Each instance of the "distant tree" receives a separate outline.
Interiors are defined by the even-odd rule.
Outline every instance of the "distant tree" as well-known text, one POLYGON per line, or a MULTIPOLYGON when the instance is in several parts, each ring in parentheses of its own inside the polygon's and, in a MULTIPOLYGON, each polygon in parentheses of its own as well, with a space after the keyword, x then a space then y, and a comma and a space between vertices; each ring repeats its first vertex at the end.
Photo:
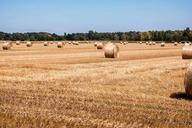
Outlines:
POLYGON ((95 35, 93 30, 90 30, 88 33, 88 39, 90 40, 94 40, 94 35, 95 35))
POLYGON ((121 40, 126 41, 127 39, 127 35, 124 33, 122 33, 120 37, 121 40))
POLYGON ((114 38, 112 39, 116 40, 119 40, 119 38, 118 34, 114 34, 114 38))
POLYGON ((87 33, 71 33, 69 34, 65 33, 62 35, 58 35, 54 33, 52 34, 44 32, 34 33, 35 32, 29 33, 8 33, 0 32, 0 40, 14 40, 12 41, 19 40, 23 40, 21 41, 28 40, 38 41, 51 40, 55 40, 53 41, 62 40, 124 40, 139 41, 137 40, 146 41, 150 40, 159 41, 192 41, 192 32, 189 27, 184 30, 182 31, 176 30, 178 31, 170 31, 172 30, 166 31, 158 31, 138 32, 133 31, 127 32, 112 32, 114 33, 108 32, 102 33, 95 32, 91 30, 87 33))
POLYGON ((191 33, 190 28, 186 28, 183 32, 183 40, 188 41, 192 38, 192 37, 191 33))
POLYGON ((66 40, 66 38, 67 34, 65 32, 63 36, 64 40, 66 40))
POLYGON ((151 40, 151 36, 150 32, 140 32, 139 35, 139 40, 144 41, 146 41, 151 40))

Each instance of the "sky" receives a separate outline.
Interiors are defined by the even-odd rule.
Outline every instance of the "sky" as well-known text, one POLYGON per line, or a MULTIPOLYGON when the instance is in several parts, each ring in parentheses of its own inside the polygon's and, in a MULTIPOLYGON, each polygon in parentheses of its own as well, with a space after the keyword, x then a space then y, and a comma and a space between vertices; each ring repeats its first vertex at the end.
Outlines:
POLYGON ((61 34, 65 33, 88 32, 89 30, 93 30, 99 32, 117 32, 138 31, 161 30, 179 30, 188 27, 192 28, 192 0, 0 0, 0 31, 7 32, 47 32, 61 34))

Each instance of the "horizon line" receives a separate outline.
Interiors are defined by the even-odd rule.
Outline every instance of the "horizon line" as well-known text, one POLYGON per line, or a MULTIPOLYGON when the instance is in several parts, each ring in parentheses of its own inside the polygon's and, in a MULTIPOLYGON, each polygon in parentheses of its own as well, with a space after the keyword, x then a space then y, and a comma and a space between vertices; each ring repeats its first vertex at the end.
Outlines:
MULTIPOLYGON (((91 31, 99 33, 119 33, 134 32, 143 32, 158 31, 182 31, 188 28, 189 28, 191 31, 192 27, 186 27, 182 29, 165 29, 159 30, 161 29, 157 30, 159 29, 147 30, 146 31, 142 30, 143 31, 136 30, 122 31, 101 31, 91 30, 91 29, 86 32, 62 32, 64 35, 64 33, 68 34, 79 33, 89 33, 89 31, 91 31)), ((12 34, 15 33, 44 33, 55 34, 59 35, 62 33, 60 32, 56 32, 42 31, 28 31, 22 32, 16 31, 18 32, 12 32, 4 31, 0 30, 0 32, 12 34)))

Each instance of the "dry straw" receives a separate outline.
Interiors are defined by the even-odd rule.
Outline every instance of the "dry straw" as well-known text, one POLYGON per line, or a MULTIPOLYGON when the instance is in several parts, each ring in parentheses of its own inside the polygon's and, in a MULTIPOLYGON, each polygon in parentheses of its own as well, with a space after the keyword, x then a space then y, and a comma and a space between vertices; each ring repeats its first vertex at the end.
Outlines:
POLYGON ((58 48, 62 48, 63 46, 63 42, 58 42, 57 45, 58 48))
POLYGON ((4 44, 3 42, 2 48, 3 50, 7 50, 11 49, 11 43, 7 42, 5 42, 4 44))
POLYGON ((123 42, 123 45, 127 45, 129 43, 127 42, 123 42))
POLYGON ((95 42, 94 45, 96 47, 97 47, 97 43, 99 42, 95 42))
POLYGON ((174 46, 177 46, 179 44, 176 42, 174 42, 174 46))
POLYGON ((165 43, 163 41, 161 44, 161 47, 164 47, 165 45, 165 43))
POLYGON ((48 42, 44 42, 44 46, 48 46, 50 44, 48 42))
POLYGON ((79 45, 79 42, 75 41, 74 40, 73 45, 79 45))
POLYGON ((100 42, 98 42, 97 45, 97 49, 103 49, 104 47, 104 43, 100 42))
POLYGON ((192 63, 188 65, 187 70, 185 74, 184 82, 185 90, 185 91, 188 96, 192 96, 192 63))
POLYGON ((184 46, 182 49, 182 58, 185 59, 192 59, 192 46, 184 46))
POLYGON ((117 45, 110 43, 109 43, 105 45, 104 54, 105 54, 105 58, 119 58, 119 47, 117 45))
POLYGON ((152 45, 152 42, 149 42, 149 45, 152 45))
POLYGON ((12 48, 13 45, 13 42, 11 41, 9 42, 8 42, 12 48))
POLYGON ((16 41, 16 45, 20 45, 20 41, 16 41))
POLYGON ((191 45, 190 44, 186 42, 184 45, 187 46, 191 45))
POLYGON ((32 45, 33 44, 29 41, 27 41, 26 44, 27 47, 31 47, 32 45))

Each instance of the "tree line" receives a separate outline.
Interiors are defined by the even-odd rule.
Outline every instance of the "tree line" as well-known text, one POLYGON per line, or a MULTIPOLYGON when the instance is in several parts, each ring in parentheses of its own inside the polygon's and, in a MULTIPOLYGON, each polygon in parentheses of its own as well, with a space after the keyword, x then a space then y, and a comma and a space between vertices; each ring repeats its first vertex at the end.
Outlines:
POLYGON ((65 33, 62 35, 58 35, 54 33, 53 34, 45 32, 41 32, 21 33, 10 33, 0 32, 0 40, 10 40, 14 41, 19 40, 24 41, 28 40, 31 41, 52 41, 71 40, 71 41, 76 40, 84 41, 87 40, 105 40, 124 41, 170 41, 192 41, 192 31, 189 29, 191 28, 187 28, 183 30, 179 30, 171 31, 172 30, 164 31, 158 31, 138 32, 134 31, 126 32, 98 32, 90 30, 89 32, 85 33, 65 33))

